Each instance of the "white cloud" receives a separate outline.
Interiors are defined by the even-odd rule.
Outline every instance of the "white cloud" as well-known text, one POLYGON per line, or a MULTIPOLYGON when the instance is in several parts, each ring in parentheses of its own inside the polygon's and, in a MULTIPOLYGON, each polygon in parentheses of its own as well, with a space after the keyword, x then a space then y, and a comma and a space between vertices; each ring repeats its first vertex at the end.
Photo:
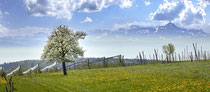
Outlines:
POLYGON ((82 23, 93 22, 93 20, 91 18, 87 17, 80 23, 82 23))
POLYGON ((179 17, 179 15, 185 8, 185 7, 184 3, 172 1, 171 3, 166 0, 164 0, 164 3, 159 5, 159 8, 153 13, 151 13, 152 16, 152 20, 168 21, 171 21, 178 17, 179 17))
POLYGON ((71 1, 71 5, 72 5, 71 9, 75 11, 84 12, 96 12, 100 11, 104 8, 107 8, 112 5, 119 5, 121 9, 122 8, 128 8, 132 6, 132 1, 130 0, 74 0, 76 1, 71 1))
MULTIPOLYGON (((210 27, 210 24, 208 23, 204 23, 202 24, 192 25, 191 28, 198 29, 203 29, 204 32, 209 33, 210 33, 210 29, 209 31, 210 27)), ((190 26, 189 25, 189 27, 190 27, 190 26)))
POLYGON ((25 4, 29 14, 33 16, 54 16, 58 18, 59 19, 66 19, 70 20, 72 17, 72 13, 73 11, 84 12, 96 12, 100 11, 104 8, 106 8, 112 5, 119 5, 121 9, 122 8, 128 8, 132 6, 132 1, 130 0, 24 0, 25 4))
POLYGON ((2 11, 0 9, 0 16, 2 16, 2 11))
POLYGON ((164 40, 165 42, 166 38, 161 36, 159 38, 160 40, 164 40))
POLYGON ((108 35, 108 34, 106 32, 96 37, 94 37, 98 39, 106 36, 108 35))
POLYGON ((7 36, 8 30, 7 28, 0 24, 0 37, 2 37, 7 36))
POLYGON ((206 24, 208 23, 203 24, 202 26, 200 26, 205 32, 210 33, 210 29, 209 31, 210 27, 210 23, 206 24))
POLYGON ((138 8, 140 6, 136 5, 134 5, 138 8))
POLYGON ((180 18, 174 21, 176 22, 176 21, 180 23, 178 24, 186 25, 197 24, 201 24, 205 22, 204 16, 206 15, 206 14, 203 8, 202 7, 193 5, 192 1, 186 1, 188 0, 184 1, 186 8, 187 9, 183 10, 183 12, 179 14, 179 16, 180 18))
MULTIPOLYGON (((38 33, 49 33, 51 30, 49 28, 39 27, 33 27, 27 26, 22 28, 14 29, 10 29, 5 26, 1 24, 0 25, 0 38, 3 37, 8 37, 23 36, 32 36, 38 33)), ((9 13, 7 11, 3 11, 0 9, 0 24, 2 20, 1 21, 1 17, 2 19, 4 15, 8 15, 9 13)))
POLYGON ((6 10, 5 13, 4 11, 5 15, 9 15, 9 14, 6 10))
POLYGON ((152 3, 149 1, 144 1, 145 5, 148 6, 152 3))
POLYGON ((68 19, 68 20, 72 18, 72 15, 69 9, 70 4, 70 0, 24 0, 26 7, 26 8, 28 11, 29 15, 36 16, 55 16, 59 19, 68 19))
POLYGON ((208 5, 210 5, 210 0, 199 0, 200 2, 199 1, 200 6, 204 8, 208 5))
POLYGON ((9 13, 6 11, 2 11, 0 8, 0 20, 4 15, 8 15, 9 13))
POLYGON ((172 0, 170 3, 168 0, 164 0, 164 3, 162 4, 160 4, 159 8, 153 13, 151 13, 151 16, 152 20, 165 21, 170 21, 174 22, 183 26, 186 26, 194 24, 200 24, 205 22, 204 16, 206 15, 204 9, 199 5, 193 5, 192 1, 186 0, 172 0))
POLYGON ((2 11, 0 9, 0 20, 2 17, 2 11))
MULTIPOLYGON (((0 25, 0 37, 8 36, 7 35, 8 31, 7 27, 6 27, 1 24, 0 25)), ((9 13, 5 11, 4 13, 0 8, 0 24, 4 15, 8 15, 9 13)))
POLYGON ((8 36, 14 36, 12 37, 17 36, 32 36, 39 33, 45 33, 49 34, 52 30, 50 28, 42 27, 35 27, 27 26, 22 28, 21 28, 9 31, 8 36))
POLYGON ((48 28, 42 27, 33 27, 27 26, 22 28, 14 29, 9 29, 6 27, 0 24, 0 37, 10 37, 23 36, 21 37, 28 36, 32 36, 39 33, 45 33, 49 34, 52 30, 48 28))
POLYGON ((204 23, 202 24, 194 24, 189 26, 185 26, 185 28, 192 29, 199 29, 197 30, 202 29, 204 32, 209 33, 210 33, 210 29, 209 31, 210 27, 210 25, 208 23, 204 23))
MULTIPOLYGON (((130 0, 119 0, 119 6, 122 8, 128 8, 132 6, 132 1, 130 0)), ((116 1, 117 1, 118 0, 116 0, 116 1)))

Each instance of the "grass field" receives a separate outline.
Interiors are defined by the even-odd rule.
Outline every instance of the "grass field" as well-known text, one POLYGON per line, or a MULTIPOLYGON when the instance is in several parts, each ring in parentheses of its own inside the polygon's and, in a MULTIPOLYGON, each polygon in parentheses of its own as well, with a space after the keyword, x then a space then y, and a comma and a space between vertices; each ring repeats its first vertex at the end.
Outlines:
MULTIPOLYGON (((19 76, 13 78, 14 86, 16 92, 43 92, 47 91, 52 92, 128 92, 157 91, 195 91, 199 92, 201 91, 206 92, 210 91, 210 61, 199 61, 195 62, 181 62, 165 64, 157 63, 123 67, 110 68, 106 68, 85 70, 76 70, 68 71, 68 76, 63 76, 62 72, 51 73, 47 73, 32 75, 17 77, 19 76)), ((4 92, 5 88, 4 86, 5 82, 0 78, 0 92, 4 92)))

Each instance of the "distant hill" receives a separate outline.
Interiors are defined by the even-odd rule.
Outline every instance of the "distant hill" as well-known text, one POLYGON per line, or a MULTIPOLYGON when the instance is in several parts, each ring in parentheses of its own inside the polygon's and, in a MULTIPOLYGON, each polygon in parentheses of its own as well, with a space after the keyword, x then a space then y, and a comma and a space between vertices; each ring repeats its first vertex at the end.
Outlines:
MULTIPOLYGON (((5 71, 7 72, 8 70, 12 69, 12 70, 19 66, 19 65, 23 66, 21 67, 27 69, 32 67, 36 65, 36 64, 40 64, 40 67, 43 68, 53 63, 54 62, 46 62, 43 60, 23 60, 25 61, 21 61, 6 63, 0 65, 1 66, 3 66, 5 71)), ((59 67, 61 67, 61 64, 56 65, 59 67)), ((71 63, 68 63, 65 65, 69 65, 71 63)))
MULTIPOLYGON (((36 65, 36 64, 40 64, 40 67, 43 68, 54 63, 55 62, 46 62, 43 60, 22 60, 24 61, 20 61, 12 62, 8 63, 0 64, 0 66, 3 66, 5 71, 8 72, 6 71, 12 70, 19 66, 20 64, 23 68, 27 69, 32 67, 36 65)), ((80 58, 75 61, 77 62, 81 62, 86 60, 86 58, 80 58)), ((90 58, 89 57, 90 61, 94 61, 98 59, 96 58, 90 58)), ((63 67, 62 66, 61 63, 58 63, 57 66, 59 68, 63 67)), ((73 63, 66 62, 66 66, 68 66, 73 63)))
POLYGON ((43 67, 44 67, 48 65, 47 63, 42 60, 23 60, 25 61, 21 61, 6 63, 0 65, 1 66, 3 66, 5 71, 7 72, 8 70, 12 69, 12 70, 19 66, 20 65, 24 68, 30 68, 36 65, 36 64, 40 64, 42 68, 43 67))
MULTIPOLYGON (((21 68, 28 69, 36 65, 36 64, 40 64, 41 69, 45 67, 54 63, 55 62, 46 62, 43 60, 24 60, 22 61, 12 62, 8 63, 0 64, 0 66, 3 66, 5 71, 7 72, 13 70, 20 65, 23 67, 21 68)), ((75 62, 80 62, 87 61, 87 59, 89 59, 90 62, 95 62, 95 64, 103 63, 103 58, 96 58, 92 57, 92 58, 80 58, 75 60, 75 62)), ((130 63, 134 63, 138 62, 138 59, 124 59, 125 63, 129 64, 130 63)), ((118 61, 120 59, 116 58, 113 58, 108 60, 110 62, 114 61, 118 61)), ((61 62, 60 64, 58 61, 57 68, 62 68, 61 62)), ((68 66, 72 64, 73 63, 67 62, 66 61, 66 66, 68 66)))

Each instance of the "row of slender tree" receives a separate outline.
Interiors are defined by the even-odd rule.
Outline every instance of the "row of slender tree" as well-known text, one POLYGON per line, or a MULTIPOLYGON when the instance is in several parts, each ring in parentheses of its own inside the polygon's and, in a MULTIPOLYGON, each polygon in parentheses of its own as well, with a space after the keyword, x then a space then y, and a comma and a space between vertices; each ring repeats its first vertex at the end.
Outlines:
POLYGON ((198 61, 202 60, 206 61, 206 60, 210 59, 210 53, 202 49, 202 47, 201 45, 201 49, 198 49, 197 43, 193 43, 192 45, 193 49, 193 51, 189 52, 188 47, 187 45, 185 49, 184 47, 184 50, 180 53, 182 54, 177 54, 175 51, 175 46, 171 43, 167 44, 169 45, 165 45, 162 47, 163 53, 164 54, 158 54, 158 49, 154 49, 154 54, 150 55, 149 54, 149 58, 147 58, 145 53, 143 52, 145 51, 139 52, 139 56, 138 54, 137 57, 139 60, 140 61, 148 60, 148 59, 152 61, 164 61, 168 62, 175 61, 192 61, 196 60, 198 61))

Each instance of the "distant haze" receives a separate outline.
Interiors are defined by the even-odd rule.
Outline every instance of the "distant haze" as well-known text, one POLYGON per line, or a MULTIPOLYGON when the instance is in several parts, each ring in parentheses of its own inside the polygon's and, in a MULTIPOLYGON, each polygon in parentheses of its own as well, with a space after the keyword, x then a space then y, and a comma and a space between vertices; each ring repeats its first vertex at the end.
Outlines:
MULTIPOLYGON (((158 49, 160 54, 161 52, 162 54, 162 46, 169 43, 173 43, 175 46, 177 54, 182 52, 187 45, 190 51, 188 52, 193 51, 192 44, 193 43, 197 42, 199 50, 202 45, 203 50, 210 50, 210 43, 207 43, 207 41, 210 37, 202 38, 146 38, 142 37, 136 38, 121 38, 109 37, 101 39, 99 39, 87 37, 87 39, 80 41, 81 45, 86 51, 84 56, 87 57, 101 57, 105 56, 107 57, 115 55, 121 54, 125 56, 125 58, 136 58, 137 54, 141 51, 144 51, 146 55, 152 54, 154 53, 154 49, 158 49)), ((43 49, 43 47, 23 48, 19 47, 15 48, 7 47, 1 47, 0 52, 1 57, 0 58, 0 63, 17 61, 18 60, 36 59, 40 59, 41 54, 43 49)))

